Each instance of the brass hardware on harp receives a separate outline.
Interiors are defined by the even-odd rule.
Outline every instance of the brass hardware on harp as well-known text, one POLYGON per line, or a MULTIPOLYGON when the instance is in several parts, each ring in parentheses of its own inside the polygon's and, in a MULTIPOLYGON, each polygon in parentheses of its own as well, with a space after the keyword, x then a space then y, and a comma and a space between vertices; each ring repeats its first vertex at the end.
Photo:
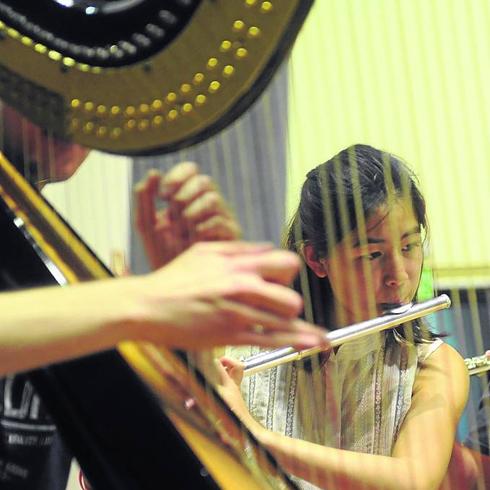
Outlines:
POLYGON ((468 369, 469 375, 475 375, 484 373, 490 370, 490 358, 485 355, 477 356, 469 358, 465 358, 465 363, 468 369))
MULTIPOLYGON (((152 490, 175 469, 171 479, 180 478, 179 451, 183 449, 186 472, 175 488, 243 488, 259 490, 266 488, 295 488, 287 476, 266 454, 219 398, 202 375, 197 375, 197 365, 207 367, 194 356, 192 373, 180 354, 141 343, 123 342, 117 348, 74 361, 59 363, 28 373, 37 390, 41 393, 59 429, 69 435, 73 452, 90 481, 104 490, 152 490), (180 391, 174 390, 177 378, 199 407, 199 412, 186 410, 180 391), (60 395, 61 380, 76 379, 66 384, 77 388, 60 395), (132 430, 132 421, 140 409, 140 424, 132 430), (137 451, 114 451, 112 447, 123 448, 138 447, 137 451), (97 411, 93 409, 97 395, 103 399, 97 411), (162 462, 161 454, 173 454, 162 462), (87 447, 98 449, 87 452, 87 447), (124 403, 126 410, 119 410, 124 403)), ((4 242, 18 245, 28 241, 33 250, 28 262, 33 265, 29 275, 48 284, 68 284, 95 279, 108 279, 110 273, 44 199, 15 169, 12 164, 0 155, 0 219, 4 242)), ((13 284, 19 284, 23 267, 18 267, 14 264, 5 274, 13 284)))
POLYGON ((0 15, 0 96, 34 122, 58 136, 89 147, 120 154, 142 154, 173 151, 206 139, 233 121, 249 107, 269 81, 294 39, 311 5, 312 0, 282 0, 273 2, 189 0, 178 2, 163 2, 152 0, 113 1, 73 2, 38 0, 34 9, 27 1, 3 0, 0 15))
MULTIPOLYGON (((401 307, 391 311, 387 314, 376 318, 347 326, 327 333, 326 338, 332 347, 338 346, 346 342, 360 338, 387 329, 395 327, 404 323, 450 307, 451 303, 450 298, 444 294, 430 300, 418 303, 406 308, 401 307)), ((250 375, 285 363, 297 361, 321 352, 324 349, 316 347, 300 351, 295 350, 293 347, 287 347, 256 355, 249 358, 244 361, 244 375, 250 375)))

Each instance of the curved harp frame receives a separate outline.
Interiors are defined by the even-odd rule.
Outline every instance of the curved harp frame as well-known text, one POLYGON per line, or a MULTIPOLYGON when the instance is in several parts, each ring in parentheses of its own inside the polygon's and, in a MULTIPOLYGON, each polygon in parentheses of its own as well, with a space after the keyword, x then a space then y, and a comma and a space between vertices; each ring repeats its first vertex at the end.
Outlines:
POLYGON ((202 0, 192 14, 192 19, 169 45, 146 59, 123 66, 104 67, 82 62, 31 37, 19 27, 13 28, 0 10, 0 96, 42 127, 65 139, 72 140, 85 146, 113 153, 138 154, 173 151, 198 142, 216 133, 238 117, 258 96, 270 79, 295 37, 311 5, 312 0, 202 0))
MULTIPOLYGON (((206 355, 185 361, 178 353, 148 344, 127 341, 119 344, 116 351, 109 351, 107 358, 92 356, 73 364, 77 372, 78 380, 88 384, 85 388, 75 387, 75 398, 63 397, 62 402, 48 407, 62 430, 82 441, 80 447, 71 448, 90 480, 98 482, 107 462, 99 463, 94 453, 99 450, 85 434, 90 431, 90 413, 86 413, 84 405, 84 392, 93 382, 94 371, 104 371, 99 382, 107 395, 106 405, 112 407, 109 417, 114 416, 114 410, 120 409, 121 404, 136 387, 140 398, 134 403, 150 410, 145 413, 151 423, 148 431, 137 429, 138 437, 144 439, 140 454, 133 456, 135 463, 114 477, 110 469, 111 484, 104 483, 107 489, 154 489, 155 481, 133 481, 139 476, 151 478, 148 470, 156 465, 155 459, 167 458, 177 471, 182 471, 173 460, 179 450, 176 446, 171 447, 176 454, 160 453, 162 433, 172 441, 171 434, 165 434, 168 419, 183 443, 196 456, 203 479, 200 488, 249 488, 253 490, 296 487, 277 465, 271 455, 259 446, 255 439, 226 406, 203 373, 210 379, 214 372, 206 372, 207 360, 206 355), (106 386, 117 381, 112 376, 123 376, 124 388, 106 386), (134 372, 151 388, 145 390, 140 382, 133 383, 134 372), (195 401, 195 409, 187 410, 185 401, 190 397, 195 401), (134 467, 140 459, 147 460, 148 468, 134 467), (155 421, 155 411, 159 416, 155 421)), ((32 245, 35 253, 59 285, 70 284, 88 280, 109 278, 111 274, 54 210, 15 169, 4 157, 0 155, 0 202, 7 208, 15 226, 32 245)), ((36 387, 46 389, 45 376, 53 386, 63 386, 67 379, 72 382, 74 371, 69 362, 30 373, 36 387)), ((127 407, 129 418, 121 423, 120 417, 116 417, 115 430, 122 436, 124 446, 142 443, 131 435, 122 434, 137 414, 127 407)), ((101 446, 108 443, 98 434, 94 437, 101 446)), ((104 424, 99 422, 94 425, 98 432, 104 424)), ((189 459, 189 467, 184 470, 190 473, 193 462, 189 459)), ((191 452, 183 450, 188 458, 191 452)), ((163 465, 160 474, 166 471, 163 465)), ((54 388, 47 386, 48 392, 54 388)))

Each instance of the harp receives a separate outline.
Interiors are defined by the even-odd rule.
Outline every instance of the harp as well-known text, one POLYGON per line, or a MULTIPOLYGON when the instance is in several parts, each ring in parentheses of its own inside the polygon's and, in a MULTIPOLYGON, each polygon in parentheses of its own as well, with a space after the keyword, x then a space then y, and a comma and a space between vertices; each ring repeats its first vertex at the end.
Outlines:
POLYGON ((0 7, 2 42, 0 46, 2 65, 0 96, 25 113, 30 119, 61 137, 75 141, 88 147, 124 154, 140 154, 175 150, 203 140, 223 128, 249 107, 271 78, 294 38, 311 5, 311 1, 183 1, 131 0, 87 1, 43 0, 33 9, 29 1, 6 1, 0 7))
MULTIPOLYGON (((193 362, 189 362, 184 355, 144 345, 120 344, 118 351, 111 351, 31 372, 29 376, 38 389, 95 488, 158 488, 162 481, 168 479, 177 485, 207 488, 232 488, 238 483, 253 488, 290 486, 288 479, 275 465, 268 455, 260 450, 253 438, 226 407, 193 362), (203 411, 199 414, 186 414, 185 397, 195 397, 203 411), (176 380, 184 389, 185 394, 174 395, 176 380), (95 417, 93 409, 95 403, 103 406, 95 417), (141 416, 141 421, 135 426, 133 418, 141 416), (120 449, 129 446, 133 449, 129 453, 120 449), (152 386, 151 392, 142 379, 152 386), (166 416, 162 410, 164 405, 168 411, 166 416), (260 466, 269 468, 264 473, 260 466), (230 458, 230 451, 237 453, 230 458), (223 464, 223 473, 218 467, 223 464)), ((109 277, 110 273, 50 206, 17 172, 8 161, 2 159, 2 224, 5 234, 3 272, 3 282, 21 288, 26 280, 31 284, 64 284, 109 277)))
MULTIPOLYGON (((1 2, 0 7, 0 28, 2 35, 0 54, 0 96, 49 133, 94 148, 116 153, 141 154, 171 151, 198 142, 229 124, 255 100, 285 55, 311 5, 311 1, 244 2, 123 0, 89 2, 48 0, 34 10, 28 2, 1 2)), ((185 355, 139 346, 121 345, 119 350, 29 373, 95 488, 159 489, 166 481, 183 488, 283 488, 295 486, 232 415, 200 372, 187 373, 185 355), (192 385, 188 392, 199 400, 202 413, 188 417, 161 370, 163 366, 192 385), (96 399, 105 407, 96 418, 90 415, 96 399), (167 408, 173 407, 166 417, 161 406, 165 391, 170 395, 167 408), (99 372, 107 374, 106 381, 97 382, 99 372), (135 371, 154 387, 151 392, 135 371), (130 420, 135 416, 140 419, 137 429, 130 420), (223 473, 213 466, 223 465, 223 473), (120 450, 131 446, 130 452, 120 450)), ((62 283, 107 277, 109 272, 57 214, 5 159, 1 162, 2 221, 8 238, 5 250, 15 250, 21 242, 33 245, 23 260, 37 265, 6 267, 4 277, 11 286, 21 287, 27 275, 29 284, 62 283), (28 278, 35 267, 36 278, 28 278)))
MULTIPOLYGON (((301 49, 293 57, 294 70, 290 73, 294 94, 290 110, 290 159, 294 164, 289 168, 288 177, 302 183, 308 170, 352 142, 367 141, 400 154, 415 168, 427 196, 432 232, 426 263, 435 272, 437 289, 449 293, 453 303, 452 313, 440 315, 441 329, 452 335, 459 350, 467 357, 483 352, 490 342, 488 335, 488 241, 486 221, 483 211, 488 207, 488 165, 478 165, 488 150, 482 130, 486 125, 486 50, 489 44, 486 34, 487 7, 474 3, 469 6, 456 0, 452 0, 444 5, 422 2, 410 4, 394 3, 316 2, 317 13, 301 49), (307 63, 309 55, 320 47, 323 62, 307 63), (470 202, 476 204, 468 209, 464 203, 470 202)), ((70 100, 82 116, 74 116, 73 130, 82 127, 81 141, 87 141, 86 133, 95 136, 96 147, 118 152, 117 148, 107 148, 99 144, 108 130, 96 113, 95 101, 75 97, 70 100)), ((318 415, 324 408, 321 397, 316 396, 318 385, 315 379, 311 385, 304 384, 300 399, 310 401, 301 407, 318 415)), ((129 133, 140 124, 142 131, 150 122, 149 118, 140 115, 127 119, 129 133)), ((321 366, 327 360, 320 358, 296 369, 303 374, 321 366)), ((470 412, 462 422, 462 439, 474 423, 475 414, 470 412)), ((133 103, 123 108, 133 117, 137 109, 149 110, 146 98, 140 108, 133 103)), ((363 229, 358 200, 354 206, 353 221, 363 229)), ((168 112, 181 118, 183 107, 167 105, 162 102, 168 112)), ((257 378, 247 381, 246 391, 253 394, 257 378)), ((485 383, 473 378, 474 387, 485 393, 485 383)), ((41 43, 50 54, 57 59, 59 51, 41 43)), ((419 452, 429 458, 434 453, 423 446, 419 452)), ((305 272, 300 279, 305 286, 310 281, 305 272)), ((428 280, 418 292, 433 288, 428 280)), ((346 404, 348 416, 356 404, 346 404)), ((150 144, 148 151, 155 151, 158 145, 150 144)), ((480 489, 489 483, 480 478, 480 489)), ((305 288, 312 295, 323 292, 305 288)), ((380 478, 383 468, 381 464, 376 476, 380 478)), ((422 439, 427 442, 430 426, 422 439)), ((353 157, 350 164, 355 168, 357 159, 353 157)), ((109 108, 102 106, 98 112, 103 113, 109 108)), ((296 204, 298 193, 295 189, 293 198, 296 204)), ((170 91, 181 98, 173 86, 170 91)), ((311 433, 316 428, 310 419, 311 433)), ((307 308, 309 319, 314 312, 307 308)), ((277 370, 269 379, 276 379, 277 370)), ((119 134, 117 125, 114 137, 119 134)))

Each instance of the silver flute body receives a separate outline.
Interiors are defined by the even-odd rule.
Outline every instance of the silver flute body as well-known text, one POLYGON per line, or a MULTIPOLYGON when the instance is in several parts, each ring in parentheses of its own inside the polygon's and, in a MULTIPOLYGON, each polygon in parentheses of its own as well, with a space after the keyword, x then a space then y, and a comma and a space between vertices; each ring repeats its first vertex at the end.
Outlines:
POLYGON ((467 358, 464 360, 467 368, 470 375, 477 375, 482 374, 490 370, 490 358, 485 355, 483 355, 467 358))
MULTIPOLYGON (((429 300, 411 305, 402 306, 393 310, 388 313, 378 317, 328 332, 325 336, 331 347, 335 347, 347 342, 400 325, 443 309, 449 308, 451 304, 450 298, 444 294, 429 300)), ((299 351, 291 347, 286 347, 256 355, 244 360, 244 375, 251 375, 261 371, 266 370, 285 363, 297 361, 321 352, 326 349, 320 346, 299 351)))

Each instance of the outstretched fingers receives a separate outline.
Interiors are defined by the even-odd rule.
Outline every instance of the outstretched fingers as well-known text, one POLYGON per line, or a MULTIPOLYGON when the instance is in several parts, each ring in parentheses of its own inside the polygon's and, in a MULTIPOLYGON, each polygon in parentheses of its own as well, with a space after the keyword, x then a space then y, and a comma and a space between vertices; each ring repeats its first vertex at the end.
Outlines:
MULTIPOLYGON (((259 310, 246 304, 231 302, 222 302, 221 307, 228 321, 223 326, 224 330, 223 334, 227 337, 226 344, 243 345, 256 345, 267 347, 290 345, 306 348, 320 345, 327 346, 327 342, 324 330, 320 328, 298 319, 288 319, 266 311, 259 310)), ((221 335, 217 329, 216 334, 221 335)))
POLYGON ((302 298, 298 293, 291 289, 275 283, 265 281, 260 278, 250 274, 237 274, 234 278, 234 282, 226 296, 231 299, 240 303, 245 304, 258 310, 274 314, 284 318, 292 319, 298 316, 302 310, 303 304, 302 298))
POLYGON ((254 345, 266 348, 277 348, 286 346, 290 346, 298 350, 303 350, 316 347, 321 347, 325 350, 328 350, 329 346, 320 338, 307 334, 293 333, 273 331, 269 332, 265 335, 247 331, 237 333, 234 342, 235 345, 254 345))
POLYGON ((275 249, 261 254, 251 255, 247 255, 240 257, 236 260, 237 268, 245 272, 257 273, 265 280, 274 282, 285 285, 289 285, 299 271, 300 263, 299 257, 294 253, 284 250, 277 250, 275 249))
POLYGON ((229 257, 237 256, 240 259, 242 255, 251 256, 260 255, 271 251, 275 246, 269 242, 257 242, 235 241, 215 241, 211 242, 205 242, 194 244, 194 250, 196 250, 203 254, 217 254, 229 257))
POLYGON ((157 211, 155 202, 158 195, 158 191, 162 177, 160 172, 154 170, 150 170, 146 178, 135 186, 134 194, 135 198, 135 224, 145 248, 146 254, 150 263, 153 268, 157 268, 165 264, 176 253, 169 253, 173 246, 173 239, 169 222, 166 210, 157 211))

